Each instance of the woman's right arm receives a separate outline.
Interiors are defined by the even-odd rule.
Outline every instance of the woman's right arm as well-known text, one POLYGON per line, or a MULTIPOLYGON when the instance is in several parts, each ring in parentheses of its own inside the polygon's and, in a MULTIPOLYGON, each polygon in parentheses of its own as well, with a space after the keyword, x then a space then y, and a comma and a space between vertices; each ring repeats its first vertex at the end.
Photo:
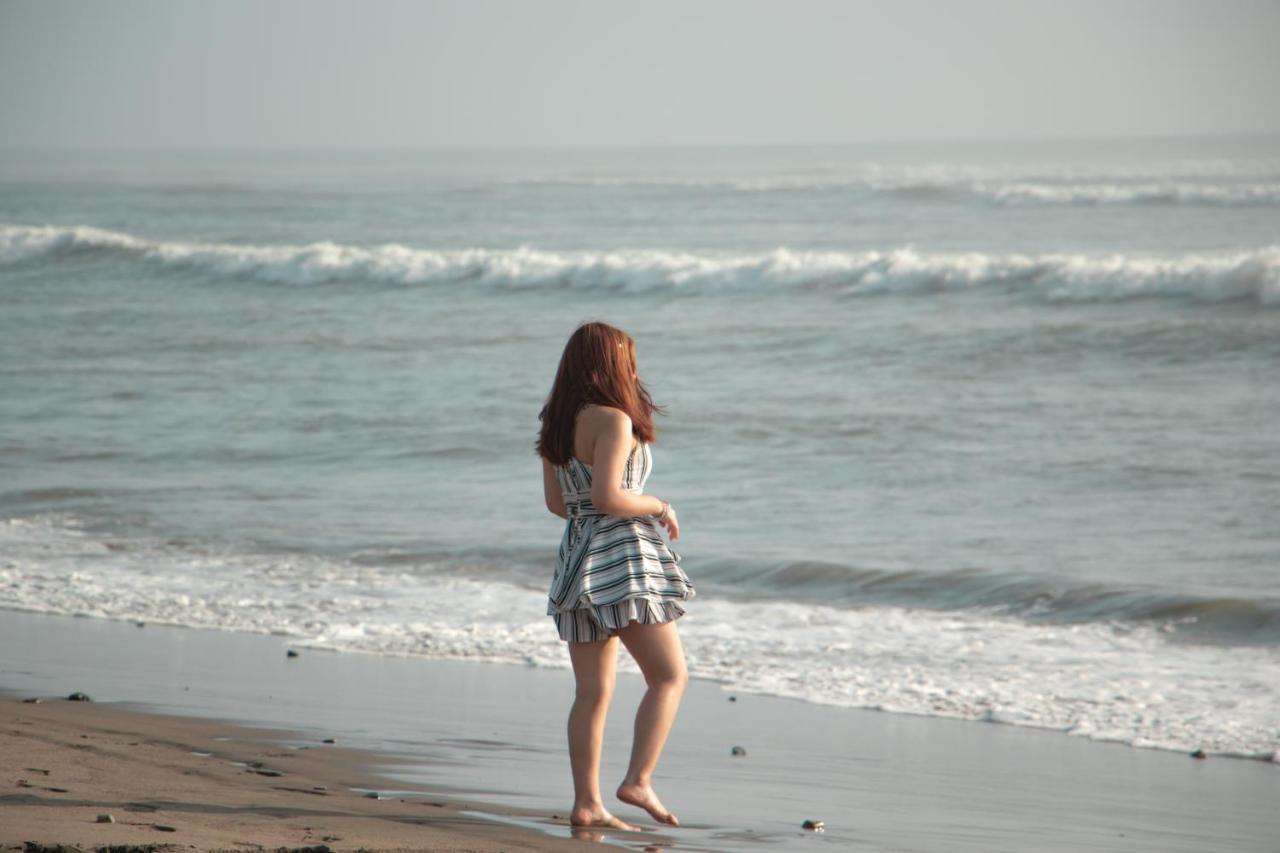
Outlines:
POLYGON ((597 411, 600 425, 592 452, 592 473, 591 502, 598 511, 615 517, 658 516, 666 509, 667 514, 662 523, 667 526, 672 539, 677 538, 678 532, 675 511, 656 496, 630 493, 621 487, 623 471, 633 443, 631 418, 624 412, 613 407, 599 407, 597 411))

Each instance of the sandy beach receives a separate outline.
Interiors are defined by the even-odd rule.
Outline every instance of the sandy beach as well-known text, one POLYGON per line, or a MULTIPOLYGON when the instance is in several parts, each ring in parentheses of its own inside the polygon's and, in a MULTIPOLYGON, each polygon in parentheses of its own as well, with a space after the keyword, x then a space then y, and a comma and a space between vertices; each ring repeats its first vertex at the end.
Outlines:
MULTIPOLYGON (((574 841, 563 817, 572 795, 561 741, 571 682, 568 672, 494 664, 325 653, 302 648, 291 658, 287 638, 8 612, 0 614, 0 686, 5 690, 0 841, 8 848, 30 841, 83 845, 175 843, 186 849, 245 849, 325 845, 334 850, 379 849, 468 850, 561 849, 574 841), (79 689, 94 698, 90 704, 62 698, 79 689), (105 812, 115 824, 94 823, 105 812)), ((674 846, 689 850, 844 849, 900 851, 975 850, 1266 851, 1280 832, 1273 806, 1280 796, 1280 774, 1273 763, 1215 758, 1209 760, 1011 726, 834 708, 725 691, 716 683, 694 681, 655 782, 686 826, 661 832, 619 803, 614 811, 649 828, 642 834, 612 833, 598 840, 635 848, 674 846), (804 832, 805 819, 824 820, 825 833, 804 832)), ((643 689, 636 675, 623 672, 607 730, 602 783, 620 777, 629 743, 630 716, 643 689)))
POLYGON ((95 849, 106 846, 135 845, 140 849, 242 850, 288 848, 454 850, 560 850, 569 842, 469 815, 460 801, 385 793, 388 781, 368 772, 371 756, 325 743, 295 743, 290 732, 249 729, 213 721, 137 712, 98 703, 48 699, 35 704, 7 697, 0 700, 0 753, 4 758, 0 804, 0 846, 21 850, 27 842, 95 849))

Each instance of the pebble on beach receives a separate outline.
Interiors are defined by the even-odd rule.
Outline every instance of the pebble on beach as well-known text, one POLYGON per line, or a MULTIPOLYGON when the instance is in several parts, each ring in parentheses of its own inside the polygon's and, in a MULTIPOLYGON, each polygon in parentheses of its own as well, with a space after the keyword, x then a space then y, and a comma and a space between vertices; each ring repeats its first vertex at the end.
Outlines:
POLYGON ((816 832, 824 831, 825 825, 823 821, 819 820, 810 820, 806 819, 802 824, 803 829, 816 832))
POLYGON ((287 652, 287 658, 296 658, 300 655, 296 650, 290 649, 287 652))
POLYGON ((99 823, 115 823, 115 820, 112 814, 107 813, 97 815, 96 822, 99 823))
POLYGON ((1207 756, 1205 752, 1201 749, 1197 749, 1189 754, 1190 756, 1197 759, 1205 759, 1207 756))
POLYGON ((746 752, 745 748, 741 746, 733 746, 730 753, 734 756, 745 756, 746 752))
POLYGON ((67 698, 70 701, 79 701, 88 702, 92 701, 88 695, 82 692, 77 691, 70 694, 67 698))

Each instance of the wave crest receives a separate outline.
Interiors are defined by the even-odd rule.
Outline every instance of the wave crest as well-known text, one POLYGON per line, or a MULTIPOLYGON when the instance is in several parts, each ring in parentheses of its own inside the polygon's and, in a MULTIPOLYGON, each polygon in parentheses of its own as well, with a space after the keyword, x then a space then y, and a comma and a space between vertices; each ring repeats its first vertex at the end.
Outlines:
POLYGON ((1034 206, 1169 205, 1238 207, 1280 206, 1280 180, 1181 180, 1162 178, 1026 176, 1000 179, 935 175, 925 171, 914 175, 878 175, 856 176, 822 175, 781 175, 742 177, 587 176, 571 175, 519 179, 515 184, 537 186, 604 188, 757 194, 837 192, 912 199, 927 198, 963 202, 976 200, 998 206, 1034 206))
POLYGON ((363 247, 325 241, 302 245, 250 245, 152 240, 89 226, 36 226, 0 225, 0 266, 62 259, 96 253, 115 254, 165 266, 191 268, 216 275, 295 285, 350 281, 400 285, 464 284, 502 288, 559 286, 640 291, 668 288, 707 291, 817 289, 843 294, 907 293, 1000 287, 1054 301, 1106 301, 1145 297, 1170 297, 1209 302, 1248 299, 1264 305, 1280 305, 1280 244, 1252 250, 1174 256, 929 252, 910 247, 852 252, 794 250, 783 247, 761 253, 703 253, 662 249, 599 251, 547 251, 525 246, 513 249, 417 249, 397 244, 363 247))

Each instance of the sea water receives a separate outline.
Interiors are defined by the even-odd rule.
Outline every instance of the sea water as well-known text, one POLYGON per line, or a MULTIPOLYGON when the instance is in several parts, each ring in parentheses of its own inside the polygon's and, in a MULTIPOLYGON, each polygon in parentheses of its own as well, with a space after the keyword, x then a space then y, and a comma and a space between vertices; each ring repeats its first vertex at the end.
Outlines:
POLYGON ((605 319, 636 336, 642 377, 663 407, 648 490, 678 507, 683 531, 675 546, 699 592, 680 626, 693 674, 747 690, 825 703, 1038 726, 1141 746, 1272 758, 1280 745, 1280 138, 1195 139, 747 148, 436 151, 6 152, 0 156, 0 608, 292 635, 301 646, 567 667, 544 602, 564 521, 546 512, 534 439, 562 346, 578 322, 605 319))

